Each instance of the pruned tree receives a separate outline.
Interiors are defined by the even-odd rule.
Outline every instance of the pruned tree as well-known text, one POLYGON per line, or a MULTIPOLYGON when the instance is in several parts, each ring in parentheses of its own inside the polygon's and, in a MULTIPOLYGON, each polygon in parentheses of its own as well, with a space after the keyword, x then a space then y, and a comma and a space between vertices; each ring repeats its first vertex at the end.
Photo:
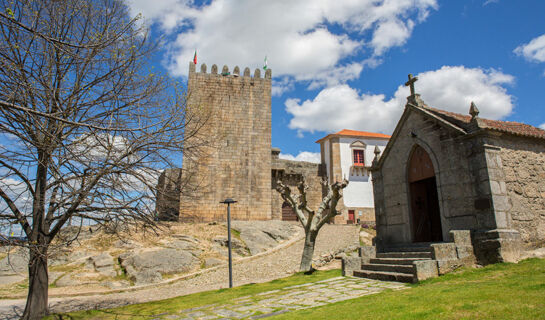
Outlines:
POLYGON ((48 259, 55 245, 63 246, 73 240, 56 241, 69 220, 85 221, 113 225, 153 225, 156 180, 162 169, 173 166, 179 154, 192 152, 193 146, 189 142, 208 117, 186 108, 184 92, 175 82, 156 72, 150 62, 158 44, 150 42, 147 29, 134 18, 130 18, 126 6, 119 0, 66 0, 62 1, 0 0, 0 221, 2 225, 18 224, 29 241, 17 243, 26 247, 29 253, 29 288, 23 319, 39 319, 48 313, 48 259))
POLYGON ((336 209, 337 204, 342 195, 342 190, 349 184, 345 178, 342 182, 336 182, 329 184, 325 179, 321 182, 327 189, 327 194, 323 199, 317 211, 311 210, 308 205, 307 200, 307 190, 310 189, 303 178, 296 186, 300 194, 293 194, 290 188, 281 181, 277 182, 276 190, 279 192, 283 200, 287 202, 296 214, 305 231, 305 241, 300 266, 300 271, 305 272, 311 271, 312 265, 312 259, 314 252, 315 242, 321 227, 335 216, 341 214, 336 209))

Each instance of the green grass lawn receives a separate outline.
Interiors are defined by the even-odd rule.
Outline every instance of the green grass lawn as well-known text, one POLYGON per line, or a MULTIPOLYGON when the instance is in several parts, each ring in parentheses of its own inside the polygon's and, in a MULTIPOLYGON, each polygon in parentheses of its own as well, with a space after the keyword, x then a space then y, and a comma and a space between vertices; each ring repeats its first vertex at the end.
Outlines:
POLYGON ((470 269, 421 282, 408 290, 383 292, 375 295, 366 296, 312 309, 291 312, 272 318, 276 320, 283 319, 419 319, 545 319, 545 259, 529 259, 516 264, 498 264, 479 269, 470 269))
MULTIPOLYGON (((265 283, 254 284, 250 284, 237 287, 204 292, 158 301, 140 304, 131 305, 118 308, 103 310, 92 310, 55 315, 48 316, 44 319, 151 319, 153 315, 169 312, 175 312, 181 310, 211 304, 225 304, 237 298, 256 294, 267 291, 276 290, 295 285, 319 281, 340 276, 341 272, 338 270, 318 271, 310 275, 306 275, 300 273, 284 278, 265 283)), ((163 289, 168 291, 168 285, 163 289)))
MULTIPOLYGON (((529 259, 516 264, 507 263, 492 265, 478 269, 467 269, 412 285, 412 289, 397 291, 389 291, 340 302, 317 308, 290 312, 274 317, 274 319, 492 319, 545 319, 545 259, 529 259)), ((227 304, 236 298, 304 283, 319 281, 341 275, 339 270, 330 270, 307 275, 300 274, 266 283, 247 285, 230 289, 224 289, 199 293, 166 300, 128 306, 107 310, 95 310, 50 316, 49 319, 100 319, 150 319, 150 315, 157 315, 163 313, 175 313, 180 310, 214 303, 227 304)))

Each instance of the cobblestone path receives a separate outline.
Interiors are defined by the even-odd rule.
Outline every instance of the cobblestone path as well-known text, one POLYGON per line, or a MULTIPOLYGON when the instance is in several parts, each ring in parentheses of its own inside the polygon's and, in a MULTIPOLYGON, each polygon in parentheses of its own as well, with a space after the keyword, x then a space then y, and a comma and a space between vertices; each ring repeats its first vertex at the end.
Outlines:
POLYGON ((387 282, 367 279, 348 277, 338 277, 317 282, 298 285, 261 293, 256 295, 243 297, 233 300, 231 304, 220 305, 216 304, 181 310, 176 313, 168 313, 156 315, 156 320, 163 319, 181 320, 204 319, 259 319, 295 310, 311 308, 380 292, 386 289, 398 290, 408 288, 405 284, 394 282, 387 282))

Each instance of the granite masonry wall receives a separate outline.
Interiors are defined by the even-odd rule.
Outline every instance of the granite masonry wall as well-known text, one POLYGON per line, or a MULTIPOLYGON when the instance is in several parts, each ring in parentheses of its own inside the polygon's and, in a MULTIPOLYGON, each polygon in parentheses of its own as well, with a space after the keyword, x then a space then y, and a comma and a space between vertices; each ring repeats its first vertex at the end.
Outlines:
POLYGON ((162 172, 158 180, 156 206, 157 218, 162 221, 176 221, 178 220, 180 205, 180 195, 182 183, 182 170, 179 168, 175 168, 171 169, 167 169, 162 172))
MULTIPOLYGON (((256 69, 252 78, 247 67, 241 75, 238 66, 231 72, 226 65, 219 74, 216 65, 211 67, 211 72, 207 73, 207 67, 203 64, 200 72, 195 72, 195 65, 190 63, 188 83, 188 102, 189 110, 201 114, 206 114, 208 118, 203 128, 199 131, 199 135, 187 139, 200 139, 204 141, 203 137, 208 137, 207 143, 199 149, 198 153, 184 153, 182 169, 185 173, 192 173, 187 189, 182 191, 180 205, 180 221, 204 221, 225 220, 226 205, 219 203, 226 198, 232 198, 238 202, 230 207, 233 220, 271 220, 271 71, 267 70, 262 78, 260 69, 256 69)), ((199 145, 193 141, 188 140, 189 145, 199 145)))
POLYGON ((322 165, 315 163, 279 159, 273 152, 272 159, 272 170, 271 197, 272 205, 271 209, 272 219, 282 220, 282 208, 283 200, 275 188, 278 180, 280 180, 285 184, 291 188, 292 192, 298 194, 297 187, 298 183, 304 178, 309 188, 307 191, 307 200, 312 210, 317 210, 323 198, 323 194, 326 190, 322 186, 321 182, 322 176, 322 165))
POLYGON ((512 227, 520 232, 522 240, 527 246, 542 245, 545 241, 545 144, 543 140, 510 136, 502 136, 501 139, 496 139, 495 144, 500 147, 501 162, 505 178, 505 184, 492 185, 492 189, 500 189, 506 192, 509 198, 509 210, 512 227))

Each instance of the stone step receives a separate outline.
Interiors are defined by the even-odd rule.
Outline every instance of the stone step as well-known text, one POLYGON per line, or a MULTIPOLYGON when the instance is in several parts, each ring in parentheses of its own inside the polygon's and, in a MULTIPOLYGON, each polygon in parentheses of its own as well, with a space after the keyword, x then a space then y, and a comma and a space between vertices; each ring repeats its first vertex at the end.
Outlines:
POLYGON ((430 245, 428 244, 429 245, 415 246, 406 246, 394 247, 390 247, 385 249, 384 252, 430 252, 430 245))
POLYGON ((353 276, 359 277, 378 280, 387 281, 394 281, 401 282, 412 283, 414 280, 413 274, 382 271, 355 270, 353 272, 353 276))
POLYGON ((377 253, 376 256, 378 258, 431 258, 431 253, 429 252, 386 252, 384 253, 377 253))
POLYGON ((429 260, 429 258, 371 258, 370 261, 371 264, 389 264, 393 265, 397 264, 398 265, 412 265, 413 261, 422 260, 429 260))
POLYGON ((414 274, 414 267, 413 265, 401 264, 362 264, 361 270, 366 271, 383 271, 399 273, 414 274))

